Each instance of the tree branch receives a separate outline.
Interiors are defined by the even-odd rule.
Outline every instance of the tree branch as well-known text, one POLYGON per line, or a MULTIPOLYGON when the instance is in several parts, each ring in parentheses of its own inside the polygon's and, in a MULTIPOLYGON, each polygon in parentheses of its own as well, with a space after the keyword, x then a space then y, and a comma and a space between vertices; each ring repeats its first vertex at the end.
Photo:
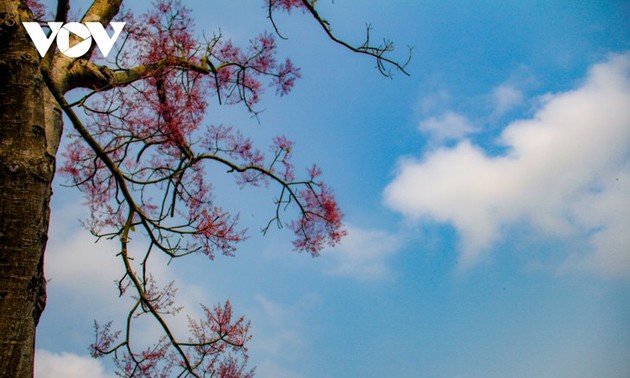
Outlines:
POLYGON ((67 22, 67 19, 70 7, 70 0, 58 0, 55 21, 58 22, 67 22))
POLYGON ((139 296, 139 300, 144 308, 148 308, 149 311, 159 324, 173 346, 181 358, 188 372, 195 377, 200 377, 195 372, 186 354, 176 339, 166 322, 156 309, 140 281, 133 270, 128 253, 128 248, 129 232, 133 225, 134 211, 131 210, 121 236, 121 257, 123 260, 127 274, 136 289, 139 296))
POLYGON ((183 58, 169 57, 156 62, 127 69, 113 70, 109 67, 96 64, 86 60, 82 60, 76 63, 71 69, 68 74, 66 84, 63 93, 76 88, 86 88, 96 90, 103 90, 130 85, 135 82, 152 76, 164 69, 170 67, 176 67, 203 74, 209 74, 213 73, 211 70, 200 65, 195 64, 183 58))
POLYGON ((119 12, 123 0, 95 0, 82 18, 81 23, 90 22, 100 22, 105 26, 109 24, 112 20, 115 15, 119 12))
MULTIPOLYGON (((92 5, 82 18, 81 23, 92 22, 100 22, 105 28, 119 12, 123 0, 94 0, 92 5)), ((92 55, 97 45, 93 43, 87 53, 79 59, 89 59, 92 55)))
POLYGON ((395 45, 390 41, 385 41, 383 46, 370 46, 370 32, 371 28, 368 24, 366 40, 361 46, 357 47, 353 46, 346 42, 338 38, 333 34, 329 23, 320 16, 314 7, 315 1, 301 0, 304 6, 316 20, 331 40, 340 45, 356 53, 367 55, 377 59, 377 67, 381 73, 386 77, 391 77, 392 73, 386 69, 384 63, 390 64, 403 73, 408 76, 410 75, 405 69, 411 59, 413 50, 410 47, 409 55, 407 59, 404 63, 400 63, 384 56, 387 53, 393 51, 395 45))

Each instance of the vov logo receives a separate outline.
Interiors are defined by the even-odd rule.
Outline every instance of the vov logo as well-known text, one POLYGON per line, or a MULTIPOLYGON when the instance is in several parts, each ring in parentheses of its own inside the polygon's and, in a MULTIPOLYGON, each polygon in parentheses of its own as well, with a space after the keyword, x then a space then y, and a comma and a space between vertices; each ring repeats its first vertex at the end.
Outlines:
POLYGON ((22 23, 42 58, 43 58, 56 38, 58 49, 65 55, 72 58, 77 58, 87 53, 92 45, 92 37, 103 55, 106 58, 124 28, 125 22, 111 22, 110 24, 115 33, 110 37, 107 33, 104 26, 98 22, 87 22, 84 24, 76 22, 72 22, 64 24, 63 22, 47 22, 52 33, 47 37, 40 24, 36 22, 24 22, 22 23), (70 32, 83 39, 70 48, 70 32))

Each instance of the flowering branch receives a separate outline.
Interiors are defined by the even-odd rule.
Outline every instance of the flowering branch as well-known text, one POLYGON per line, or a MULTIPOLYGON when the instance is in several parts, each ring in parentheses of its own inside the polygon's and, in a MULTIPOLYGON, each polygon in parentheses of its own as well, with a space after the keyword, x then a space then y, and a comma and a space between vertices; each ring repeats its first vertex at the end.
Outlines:
MULTIPOLYGON (((118 282, 119 294, 133 299, 122 331, 111 331, 112 323, 95 324, 96 339, 91 348, 93 356, 113 355, 120 375, 128 377, 168 376, 172 373, 195 376, 252 377, 253 371, 246 368, 250 325, 242 318, 234 318, 230 302, 211 308, 203 307, 204 316, 199 320, 189 319, 189 337, 183 339, 172 330, 169 320, 182 309, 174 304, 176 289, 172 283, 160 286, 149 268, 150 257, 162 252, 169 260, 199 252, 214 260, 216 253, 235 255, 237 244, 247 238, 246 231, 239 226, 239 215, 218 205, 207 172, 209 167, 220 167, 241 186, 272 186, 278 190, 274 212, 263 230, 265 234, 274 223, 279 227, 288 226, 295 234, 294 249, 316 256, 325 246, 334 246, 345 234, 341 213, 331 189, 321 181, 321 170, 316 166, 308 169, 304 178, 298 179, 291 160, 294 143, 283 136, 274 137, 267 154, 256 148, 251 140, 232 127, 205 124, 204 119, 209 97, 216 96, 221 104, 241 104, 253 114, 266 86, 281 96, 290 92, 301 72, 289 59, 281 60, 276 57, 276 40, 272 34, 263 33, 252 39, 246 47, 238 47, 219 33, 202 42, 193 37, 191 12, 175 0, 158 0, 151 11, 141 16, 123 15, 129 30, 109 67, 91 61, 92 51, 80 58, 68 58, 59 53, 47 56, 42 68, 42 75, 48 89, 75 128, 64 155, 66 159, 60 171, 85 193, 92 215, 85 224, 96 237, 118 240, 124 274, 118 282), (163 336, 147 347, 133 337, 132 327, 140 319, 149 319, 161 329, 163 336), (63 95, 73 88, 87 88, 91 91, 70 105, 63 95), (142 252, 132 251, 131 246, 144 239, 147 244, 142 252), (80 108, 90 120, 86 123, 76 114, 80 108), (292 220, 285 220, 287 211, 297 216, 292 220)), ((375 57, 380 70, 386 75, 385 64, 392 65, 403 72, 405 65, 399 65, 385 56, 394 46, 371 47, 369 41, 355 48, 336 38, 314 9, 314 1, 270 0, 268 10, 300 8, 310 13, 324 28, 331 39, 356 52, 375 57)), ((83 22, 97 20, 107 23, 119 12, 122 1, 95 0, 83 18, 83 22)), ((59 1, 56 19, 66 20, 69 8, 69 1, 59 1)), ((30 0, 29 5, 35 6, 38 1, 30 0)))

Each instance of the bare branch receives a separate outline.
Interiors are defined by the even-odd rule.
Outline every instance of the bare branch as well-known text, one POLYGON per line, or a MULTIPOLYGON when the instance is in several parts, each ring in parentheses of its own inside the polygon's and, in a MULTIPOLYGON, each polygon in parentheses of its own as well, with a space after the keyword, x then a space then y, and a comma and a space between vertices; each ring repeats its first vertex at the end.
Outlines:
POLYGON ((394 50, 393 42, 385 40, 382 46, 376 46, 370 45, 370 33, 371 27, 367 25, 367 34, 366 39, 362 45, 356 47, 335 36, 333 33, 329 23, 319 15, 314 6, 316 1, 302 0, 303 5, 319 24, 331 40, 353 52, 370 56, 376 58, 378 70, 386 77, 391 77, 393 73, 385 67, 385 63, 394 67, 409 77, 409 73, 405 70, 412 56, 412 50, 410 47, 409 55, 403 64, 385 56, 385 54, 394 50))

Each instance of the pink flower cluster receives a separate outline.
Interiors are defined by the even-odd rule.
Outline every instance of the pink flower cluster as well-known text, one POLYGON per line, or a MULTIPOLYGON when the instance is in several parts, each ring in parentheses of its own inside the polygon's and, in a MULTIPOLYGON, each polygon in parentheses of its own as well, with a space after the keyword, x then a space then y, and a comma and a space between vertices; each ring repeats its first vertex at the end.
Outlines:
POLYGON ((213 46, 207 53, 216 60, 216 79, 220 97, 226 98, 229 103, 236 103, 243 102, 250 108, 259 102, 264 87, 261 81, 265 77, 270 78, 269 86, 275 87, 278 95, 286 95, 292 88, 296 79, 300 77, 299 68, 295 67, 288 58, 282 63, 278 63, 275 58, 276 50, 275 37, 268 33, 264 33, 251 41, 245 52, 239 47, 234 46, 231 40, 216 40, 213 46))
POLYGON ((303 0, 267 0, 272 10, 283 10, 289 12, 293 9, 297 9, 304 8, 303 0))
POLYGON ((27 6, 31 11, 35 20, 43 20, 45 16, 46 10, 45 6, 38 0, 25 0, 25 3, 27 6))
POLYGON ((331 189, 323 183, 315 180, 321 175, 321 171, 316 165, 308 170, 311 178, 307 187, 299 191, 298 196, 299 200, 302 204, 303 216, 298 219, 291 222, 290 227, 295 232, 297 239, 293 241, 295 249, 308 252, 316 257, 326 245, 333 246, 338 243, 347 232, 343 227, 342 219, 343 215, 338 206, 331 189))
MULTIPOLYGON (((242 317, 234 318, 231 302, 226 301, 224 305, 218 305, 211 309, 203 307, 204 316, 200 320, 189 319, 189 328, 193 337, 186 342, 176 342, 177 346, 185 353, 191 365, 195 367, 195 373, 200 376, 213 376, 225 378, 250 378, 254 376, 254 370, 245 368, 248 358, 246 343, 251 339, 250 324, 242 317)), ((112 321, 102 325, 95 321, 96 340, 90 347, 91 355, 96 359, 112 353, 116 355, 117 375, 123 377, 142 377, 146 378, 167 377, 184 373, 187 367, 182 365, 172 342, 165 336, 159 342, 138 352, 132 352, 134 341, 127 336, 123 338, 121 331, 111 331, 112 321)))

